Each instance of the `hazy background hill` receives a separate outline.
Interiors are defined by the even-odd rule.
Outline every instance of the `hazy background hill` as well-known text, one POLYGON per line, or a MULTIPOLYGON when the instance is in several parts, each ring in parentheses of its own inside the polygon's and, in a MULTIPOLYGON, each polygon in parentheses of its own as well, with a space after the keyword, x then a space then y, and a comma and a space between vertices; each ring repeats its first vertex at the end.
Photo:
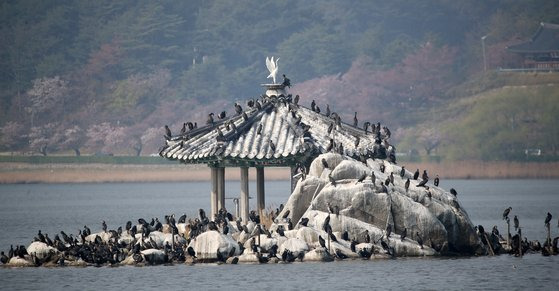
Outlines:
POLYGON ((558 117, 559 94, 557 73, 526 74, 496 73, 497 68, 514 66, 519 60, 504 49, 507 45, 523 42, 531 37, 541 21, 559 23, 559 3, 553 0, 527 1, 502 0, 472 1, 427 0, 423 1, 194 1, 5 1, 0 2, 0 150, 6 152, 62 153, 151 154, 163 143, 163 125, 169 124, 176 133, 187 120, 204 124, 208 112, 233 111, 233 103, 260 95, 267 75, 264 62, 266 56, 280 56, 280 73, 286 73, 293 83, 292 93, 301 95, 301 103, 308 105, 314 98, 323 110, 327 105, 349 120, 357 110, 360 121, 381 122, 391 127, 398 151, 449 159, 523 160, 525 149, 540 148, 545 155, 536 159, 557 159, 559 142, 558 117), (484 73, 480 38, 486 34, 488 71, 484 73))

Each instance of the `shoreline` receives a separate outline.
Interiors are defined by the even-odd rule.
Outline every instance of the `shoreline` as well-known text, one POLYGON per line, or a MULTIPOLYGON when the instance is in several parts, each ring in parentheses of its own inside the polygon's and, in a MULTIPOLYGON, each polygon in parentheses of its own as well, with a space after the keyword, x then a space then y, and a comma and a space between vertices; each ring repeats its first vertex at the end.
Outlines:
MULTIPOLYGON (((99 183, 122 182, 189 182, 210 181, 210 169, 204 165, 160 165, 146 164, 142 165, 120 164, 41 164, 19 163, 0 163, 0 184, 51 183, 99 183)), ((559 179, 559 162, 541 163, 499 162, 460 161, 458 162, 426 163, 400 163, 409 171, 413 172, 417 169, 422 170, 426 168, 432 180, 438 174, 441 179, 559 179)), ((265 170, 266 180, 289 180, 290 172, 289 168, 271 167, 265 170)), ((240 171, 235 168, 228 168, 225 172, 225 179, 229 181, 236 181, 240 179, 240 171)), ((255 180, 256 174, 254 168, 249 168, 249 177, 251 181, 255 180)))

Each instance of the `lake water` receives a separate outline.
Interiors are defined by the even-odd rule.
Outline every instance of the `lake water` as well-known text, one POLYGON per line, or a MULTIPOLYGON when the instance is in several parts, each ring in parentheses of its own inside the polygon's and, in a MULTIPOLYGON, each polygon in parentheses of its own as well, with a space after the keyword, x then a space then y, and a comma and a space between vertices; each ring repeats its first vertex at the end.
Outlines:
MULTIPOLYGON (((328 263, 309 263, 250 265, 208 265, 204 264, 145 267, 29 268, 16 269, 0 268, 0 290, 79 289, 107 289, 130 290, 162 288, 167 289, 214 289, 229 290, 242 288, 282 290, 291 289, 313 290, 322 289, 433 289, 468 290, 475 289, 556 290, 559 274, 559 256, 544 257, 538 254, 517 258, 507 255, 491 257, 443 258, 399 258, 395 260, 347 261, 328 263)), ((12 243, 28 245, 39 229, 53 237, 60 230, 74 234, 86 224, 94 231, 101 229, 102 220, 115 229, 130 220, 135 221, 140 217, 149 219, 170 214, 195 216, 199 208, 209 208, 209 182, 191 183, 145 183, 0 185, 0 250, 7 251, 12 243)), ((474 224, 480 224, 489 230, 496 224, 502 233, 506 233, 506 224, 500 217, 507 206, 513 206, 511 217, 518 215, 525 237, 545 241, 544 220, 547 212, 553 213, 552 236, 558 236, 557 219, 559 215, 559 180, 443 180, 440 185, 447 189, 454 187, 458 192, 459 199, 474 224)), ((266 183, 266 204, 274 208, 286 201, 289 195, 289 181, 271 181, 266 183)), ((226 197, 237 197, 240 187, 238 182, 226 182, 226 197)), ((227 199, 227 209, 234 209, 232 200, 227 199)), ((250 184, 250 190, 255 194, 255 184, 250 184)), ((249 204, 255 208, 255 198, 249 204)))

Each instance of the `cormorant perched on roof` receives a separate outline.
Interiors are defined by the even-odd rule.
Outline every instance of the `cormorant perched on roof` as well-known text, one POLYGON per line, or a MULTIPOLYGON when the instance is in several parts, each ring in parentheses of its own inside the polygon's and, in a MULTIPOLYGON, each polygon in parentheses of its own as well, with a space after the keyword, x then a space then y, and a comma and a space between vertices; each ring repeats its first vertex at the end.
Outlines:
POLYGON ((218 116, 218 119, 225 119, 226 117, 226 111, 222 111, 218 116))
POLYGON ((315 100, 312 100, 311 105, 311 110, 314 112, 316 108, 315 109, 316 106, 316 104, 315 100))
POLYGON ((329 105, 328 103, 327 105, 325 114, 328 118, 330 116, 331 112, 329 105))
POLYGON ((410 184, 410 180, 409 177, 406 181, 404 187, 405 185, 405 189, 407 193, 408 192, 410 184))
POLYGON ((260 135, 262 131, 263 126, 262 123, 260 123, 257 129, 257 135, 260 135))
POLYGON ((440 181, 438 174, 434 180, 434 186, 438 187, 440 182, 440 181))
POLYGON ((358 126, 357 112, 355 112, 353 122, 354 120, 353 126, 357 128, 358 126))
POLYGON ((418 179, 420 172, 419 174, 419 169, 417 169, 414 174, 413 177, 414 180, 417 180, 418 179))
POLYGON ((274 141, 270 140, 270 147, 274 153, 276 150, 276 145, 272 142, 274 141))
POLYGON ((167 124, 166 126, 165 124, 165 137, 166 139, 170 139, 172 136, 172 134, 170 129, 167 124))
POLYGON ((509 207, 505 209, 502 216, 503 217, 503 221, 504 220, 508 219, 508 216, 510 212, 512 209, 512 207, 509 207))
POLYGON ((451 188, 450 191, 451 194, 455 196, 457 196, 457 191, 453 188, 451 188))
POLYGON ((243 110, 241 106, 237 103, 234 104, 234 105, 236 113, 239 115, 243 113, 243 110))
POLYGON ((251 108, 254 107, 255 103, 254 99, 252 97, 251 99, 247 101, 247 106, 251 108))
POLYGON ((519 227, 519 221, 516 215, 515 215, 513 220, 515 229, 515 231, 517 231, 519 227))
POLYGON ((365 132, 366 135, 368 132, 368 127, 370 126, 370 122, 367 121, 363 123, 363 128, 365 132))
POLYGON ((290 87, 289 88, 291 87, 290 79, 285 76, 287 75, 283 74, 282 77, 283 75, 283 80, 282 85, 286 87, 290 87))
POLYGON ((211 114, 208 114, 207 122, 205 122, 209 125, 213 125, 214 124, 214 120, 213 117, 214 113, 209 113, 211 114))
POLYGON ((549 227, 550 222, 552 218, 552 216, 548 211, 545 221, 545 226, 548 226, 549 227))

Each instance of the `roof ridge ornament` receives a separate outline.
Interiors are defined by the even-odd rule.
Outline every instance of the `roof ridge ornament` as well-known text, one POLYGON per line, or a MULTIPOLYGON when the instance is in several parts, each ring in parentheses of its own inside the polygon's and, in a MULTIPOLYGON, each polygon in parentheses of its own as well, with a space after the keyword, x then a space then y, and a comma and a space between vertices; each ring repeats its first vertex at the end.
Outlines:
POLYGON ((270 74, 269 74, 267 78, 272 78, 273 82, 273 84, 277 84, 276 82, 276 78, 278 70, 278 66, 279 56, 274 62, 274 57, 272 56, 271 58, 267 57, 266 58, 266 66, 270 74))

